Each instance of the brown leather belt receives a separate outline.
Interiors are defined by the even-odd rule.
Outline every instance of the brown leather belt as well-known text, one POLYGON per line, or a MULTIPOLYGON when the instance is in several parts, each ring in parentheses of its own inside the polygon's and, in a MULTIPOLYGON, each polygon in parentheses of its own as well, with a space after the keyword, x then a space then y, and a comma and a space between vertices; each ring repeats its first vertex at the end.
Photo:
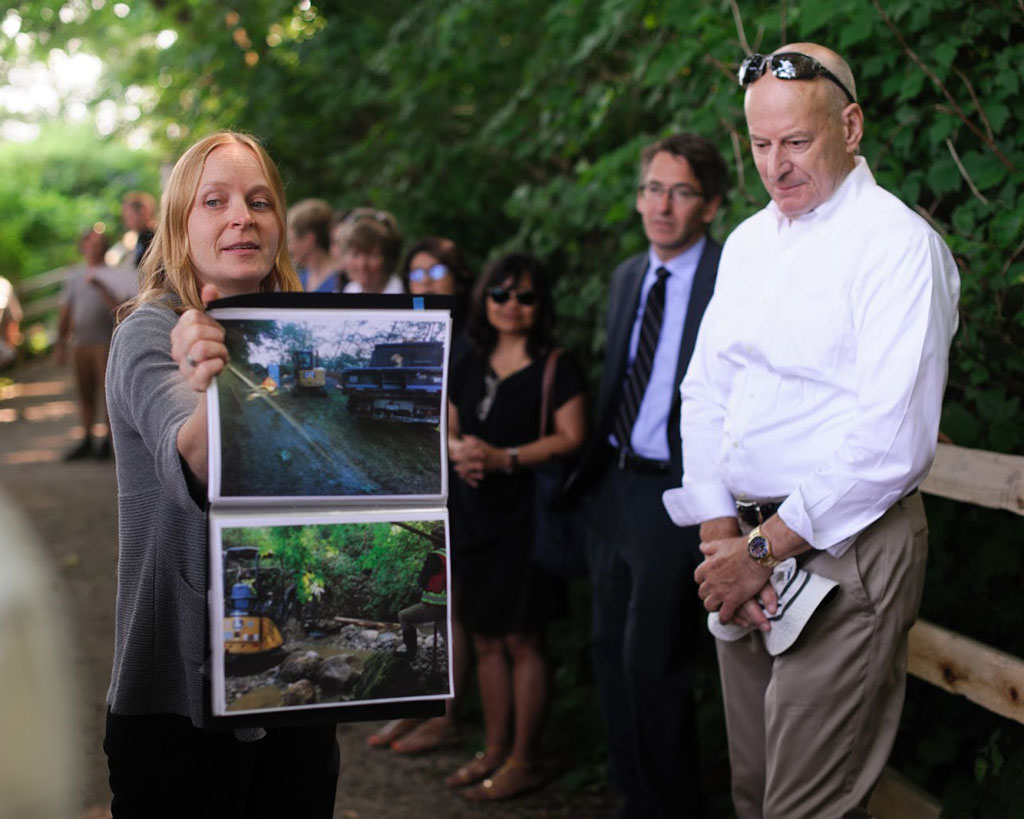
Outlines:
MULTIPOLYGON (((734 499, 738 518, 751 528, 761 525, 776 512, 786 498, 759 501, 734 499)), ((902 498, 900 502, 912 496, 919 489, 915 487, 902 498)))
POLYGON ((785 498, 772 500, 760 501, 734 499, 738 518, 748 526, 752 528, 762 524, 778 510, 785 498))

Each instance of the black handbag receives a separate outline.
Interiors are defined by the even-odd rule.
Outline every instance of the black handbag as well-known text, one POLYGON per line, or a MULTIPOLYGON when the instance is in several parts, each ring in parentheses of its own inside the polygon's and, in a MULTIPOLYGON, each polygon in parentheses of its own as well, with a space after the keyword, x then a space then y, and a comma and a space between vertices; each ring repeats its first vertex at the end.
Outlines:
MULTIPOLYGON (((586 553, 585 528, 577 510, 556 508, 556 503, 570 471, 570 463, 566 458, 557 457, 534 468, 534 534, 532 556, 535 563, 549 573, 563 578, 584 577, 588 571, 586 553)), ((562 348, 555 348, 547 355, 542 380, 540 428, 539 438, 547 434, 549 423, 549 410, 558 357, 563 352, 562 348)))

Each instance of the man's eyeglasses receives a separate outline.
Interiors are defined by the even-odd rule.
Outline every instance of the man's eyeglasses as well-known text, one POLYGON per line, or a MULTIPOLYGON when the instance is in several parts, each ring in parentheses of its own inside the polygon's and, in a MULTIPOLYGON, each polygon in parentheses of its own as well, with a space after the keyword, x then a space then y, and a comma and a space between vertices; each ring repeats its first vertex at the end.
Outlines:
POLYGON ((682 204, 693 198, 703 198, 704 194, 685 184, 677 184, 667 188, 659 182, 647 182, 639 185, 638 190, 641 195, 659 199, 668 194, 674 204, 682 204))
POLYGON ((537 304, 537 294, 531 290, 516 290, 497 287, 492 287, 487 290, 488 297, 494 302, 499 305, 507 303, 511 297, 514 297, 516 302, 520 305, 525 306, 531 306, 537 304))
POLYGON ((421 283, 427 281, 428 278, 433 281, 441 281, 448 275, 449 269, 444 264, 435 264, 428 268, 417 268, 413 269, 408 272, 408 280, 411 282, 421 283))
POLYGON ((745 58, 740 65, 738 72, 739 86, 745 87, 760 78, 768 70, 774 77, 784 80, 810 80, 818 76, 825 77, 839 87, 851 103, 855 103, 856 99, 847 87, 841 82, 839 78, 814 58, 798 52, 784 52, 770 55, 755 53, 745 58))

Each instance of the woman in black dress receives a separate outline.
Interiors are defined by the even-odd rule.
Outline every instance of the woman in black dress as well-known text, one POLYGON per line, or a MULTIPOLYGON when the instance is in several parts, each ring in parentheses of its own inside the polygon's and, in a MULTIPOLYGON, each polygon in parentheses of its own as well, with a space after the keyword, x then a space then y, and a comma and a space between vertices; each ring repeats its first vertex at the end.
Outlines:
POLYGON ((453 571, 460 616, 475 644, 485 725, 485 749, 445 780, 453 788, 484 781, 463 793, 471 800, 506 799, 541 782, 534 755, 547 699, 548 669, 543 650, 543 626, 565 611, 565 583, 543 571, 531 559, 534 523, 534 480, 531 468, 578 450, 585 436, 584 381, 579 368, 567 354, 559 355, 549 405, 548 434, 541 436, 540 412, 543 373, 552 344, 553 308, 547 275, 540 263, 530 255, 510 254, 491 264, 476 286, 467 331, 473 346, 454 363, 450 377, 448 442, 450 459, 459 478, 450 489, 453 571))

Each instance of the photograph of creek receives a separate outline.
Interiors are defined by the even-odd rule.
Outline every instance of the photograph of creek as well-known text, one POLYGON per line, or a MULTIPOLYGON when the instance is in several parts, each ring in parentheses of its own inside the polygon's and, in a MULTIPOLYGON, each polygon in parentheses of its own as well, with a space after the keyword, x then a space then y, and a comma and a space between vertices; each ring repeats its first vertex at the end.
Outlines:
POLYGON ((252 711, 344 703, 358 703, 450 694, 447 611, 443 608, 440 622, 415 625, 415 646, 412 651, 403 637, 398 612, 419 602, 423 594, 422 569, 429 554, 444 549, 444 520, 381 521, 377 522, 232 527, 221 529, 223 593, 223 630, 224 686, 222 706, 227 711, 252 711))
POLYGON ((398 624, 379 624, 382 628, 349 624, 321 637, 306 636, 298 622, 292 622, 293 630, 285 629, 285 647, 281 651, 281 660, 267 669, 246 671, 246 665, 228 662, 225 683, 226 711, 269 710, 295 706, 409 698, 448 693, 448 662, 446 645, 440 629, 435 637, 431 629, 420 626, 420 650, 411 661, 395 652, 402 643, 398 624))

